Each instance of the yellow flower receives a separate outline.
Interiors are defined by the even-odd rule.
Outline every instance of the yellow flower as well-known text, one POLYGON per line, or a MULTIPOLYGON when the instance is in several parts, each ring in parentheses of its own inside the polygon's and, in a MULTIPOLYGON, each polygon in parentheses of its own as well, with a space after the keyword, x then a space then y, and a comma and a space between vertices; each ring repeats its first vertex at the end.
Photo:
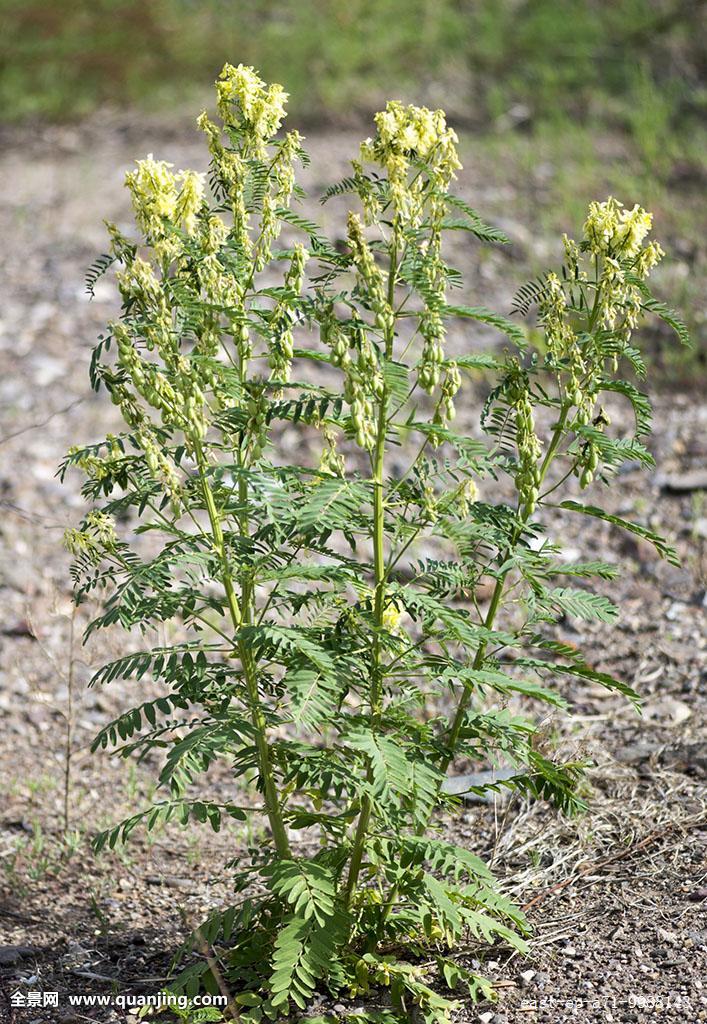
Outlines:
POLYGON ((458 140, 455 132, 447 126, 444 111, 432 111, 425 107, 405 106, 398 101, 389 101, 385 110, 376 114, 374 119, 377 130, 376 139, 366 139, 360 149, 360 160, 378 163, 387 171, 391 197, 398 214, 413 222, 419 220, 421 207, 425 199, 423 188, 426 180, 421 177, 408 181, 411 164, 416 160, 425 160, 428 174, 437 188, 445 190, 457 171, 461 167, 456 148, 458 140))
POLYGON ((146 158, 137 162, 136 169, 126 174, 126 184, 131 192, 136 221, 148 240, 152 242, 162 241, 169 232, 169 227, 183 227, 189 234, 194 231, 195 217, 202 203, 204 190, 204 175, 193 171, 180 171, 176 175, 172 173, 172 164, 165 161, 157 161, 150 153, 146 158))
POLYGON ((383 612, 382 619, 382 625, 387 631, 394 634, 399 631, 400 623, 402 616, 400 610, 392 603, 387 605, 383 612))
POLYGON ((636 204, 631 210, 625 208, 615 197, 610 197, 603 203, 594 202, 590 203, 588 216, 584 226, 585 235, 591 251, 597 255, 611 255, 621 258, 629 258, 637 256, 640 251, 642 243, 652 227, 652 215, 636 204))
MULTIPOLYGON (((285 108, 288 96, 281 85, 274 83, 268 86, 253 68, 240 64, 236 67, 226 63, 216 84, 218 99, 218 108, 224 123, 238 128, 243 132, 245 148, 258 158, 264 155, 266 145, 278 131, 286 114, 285 108)), ((211 123, 204 117, 203 126, 211 135, 211 123)))
POLYGON ((620 242, 625 256, 634 256, 639 252, 643 240, 650 231, 652 226, 652 214, 647 212, 636 204, 631 211, 623 210, 620 215, 616 237, 620 242))
POLYGON ((196 215, 201 207, 204 194, 204 175, 190 170, 180 173, 182 187, 177 198, 175 206, 175 215, 177 222, 183 224, 185 232, 190 235, 194 233, 196 221, 196 215))

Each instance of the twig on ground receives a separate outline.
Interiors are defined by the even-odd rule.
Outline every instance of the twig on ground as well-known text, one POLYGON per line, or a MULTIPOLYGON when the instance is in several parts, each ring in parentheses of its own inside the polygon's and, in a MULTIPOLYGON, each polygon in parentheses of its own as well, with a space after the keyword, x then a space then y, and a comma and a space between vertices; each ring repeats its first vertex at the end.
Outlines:
POLYGON ((86 397, 80 397, 75 399, 66 406, 53 412, 43 420, 28 425, 10 433, 0 438, 0 445, 4 444, 17 437, 47 425, 53 419, 58 416, 64 415, 76 406, 83 403, 86 397))

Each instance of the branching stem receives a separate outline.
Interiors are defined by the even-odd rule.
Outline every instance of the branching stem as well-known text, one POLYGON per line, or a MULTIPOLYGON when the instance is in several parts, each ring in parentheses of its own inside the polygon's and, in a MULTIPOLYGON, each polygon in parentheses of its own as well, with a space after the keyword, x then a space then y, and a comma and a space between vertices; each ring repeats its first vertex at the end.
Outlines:
POLYGON ((242 626, 249 623, 251 615, 251 596, 244 586, 243 607, 238 601, 226 550, 221 520, 212 490, 207 477, 205 456, 201 446, 198 442, 194 448, 215 548, 220 561, 223 585, 236 638, 234 644, 242 664, 248 696, 267 814, 278 855, 283 858, 290 857, 290 848, 281 810, 272 764, 270 747, 267 738, 267 723, 258 688, 256 665, 251 651, 241 635, 242 626))

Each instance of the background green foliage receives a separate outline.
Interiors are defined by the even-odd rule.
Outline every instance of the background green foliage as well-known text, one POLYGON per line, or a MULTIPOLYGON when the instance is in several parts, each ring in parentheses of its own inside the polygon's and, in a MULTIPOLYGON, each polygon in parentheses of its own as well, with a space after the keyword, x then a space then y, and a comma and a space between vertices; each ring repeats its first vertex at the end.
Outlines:
MULTIPOLYGON (((515 195, 508 212, 488 207, 490 213, 522 221, 536 238, 556 238, 580 219, 590 197, 610 194, 647 204, 656 213, 656 232, 681 264, 666 263, 667 289, 687 311, 696 349, 675 354, 669 335, 657 336, 649 356, 667 380, 688 383, 704 373, 704 307, 699 284, 704 264, 702 195, 707 177, 705 128, 707 47, 702 0, 393 0, 299 0, 51 0, 0 0, 0 123, 76 119, 103 107, 141 109, 183 121, 208 98, 205 91, 225 61, 251 63, 290 92, 291 120, 307 128, 369 124, 371 115, 389 97, 445 108, 454 126, 462 131, 462 160, 476 165, 475 176, 515 195)), ((531 246, 519 279, 539 273, 546 261, 531 246)))
POLYGON ((674 129, 703 112, 706 98, 699 76, 705 60, 705 35, 699 30, 702 6, 697 0, 622 0, 618 3, 577 0, 390 0, 374 3, 369 0, 311 0, 295 4, 279 0, 252 0, 248 4, 221 0, 55 0, 2 0, 4 60, 0 82, 1 118, 9 120, 36 114, 54 117, 80 114, 101 103, 172 103, 197 83, 211 80, 226 59, 254 63, 269 78, 286 82, 292 95, 291 109, 297 120, 368 113, 384 95, 426 92, 430 98, 456 97, 457 114, 471 122, 498 117, 520 102, 532 118, 551 119, 562 116, 618 118, 635 131, 660 98, 658 114, 674 129))

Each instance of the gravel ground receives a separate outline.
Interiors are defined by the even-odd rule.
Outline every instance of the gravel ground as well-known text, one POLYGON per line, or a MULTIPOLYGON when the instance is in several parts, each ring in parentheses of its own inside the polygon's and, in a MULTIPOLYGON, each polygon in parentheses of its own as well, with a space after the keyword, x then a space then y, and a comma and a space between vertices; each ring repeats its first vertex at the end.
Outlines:
MULTIPOLYGON (((155 992, 167 974, 171 955, 187 928, 226 897, 227 886, 216 878, 224 861, 257 836, 234 827, 216 836, 167 828, 149 842, 138 837, 123 853, 92 858, 85 838, 149 796, 150 771, 89 754, 90 739, 104 721, 131 702, 130 691, 86 691, 90 672, 126 641, 117 634, 81 648, 82 613, 73 616, 61 530, 82 514, 76 478, 62 488, 53 474, 69 444, 99 438, 116 425, 112 406, 87 387, 88 352, 115 307, 116 291, 103 281, 89 305, 83 287, 84 268, 106 247, 100 218, 126 221, 127 205, 121 177, 133 158, 151 149, 181 166, 202 166, 200 139, 180 128, 147 122, 134 126, 98 118, 81 129, 54 129, 10 138, 0 160, 6 186, 0 198, 3 292, 0 326, 0 687, 0 1022, 120 1021, 129 1019, 121 1008, 69 1010, 68 993, 155 992), (12 1008, 10 995, 58 991, 60 1006, 12 1008), (68 721, 71 725, 68 836, 64 839, 68 721)), ((657 563, 645 545, 598 522, 562 521, 560 534, 572 557, 614 557, 626 570, 607 590, 624 610, 613 632, 568 622, 557 628, 563 638, 582 645, 594 666, 622 676, 647 698, 642 720, 614 695, 590 688, 572 690, 573 717, 546 721, 547 733, 558 747, 594 761, 588 780, 591 814, 568 823, 545 806, 514 799, 468 808, 440 825, 454 838, 490 858, 536 926, 536 945, 524 961, 500 949, 463 951, 498 982, 498 1004, 460 1008, 459 1022, 672 1021, 688 1024, 707 1019, 707 830, 706 641, 707 503, 703 470, 707 460, 707 411, 703 392, 655 395, 657 432, 651 443, 660 471, 650 476, 628 467, 604 497, 612 511, 635 517, 668 534, 682 556, 681 569, 657 563)), ((554 250, 544 239, 530 240, 507 210, 522 214, 534 195, 519 185, 515 195, 489 186, 472 156, 459 187, 489 217, 502 210, 513 247, 495 255, 461 246, 457 258, 471 266, 470 287, 474 299, 503 310, 532 257, 554 250)), ((312 184, 344 173, 356 140, 345 133, 310 138, 312 184)), ((479 412, 474 394, 460 415, 469 425, 479 412)), ((216 775, 209 790, 228 786, 228 777, 216 775)), ((460 333, 450 343, 460 349, 471 341, 460 333)), ((613 419, 620 425, 627 411, 616 408, 613 419)))

